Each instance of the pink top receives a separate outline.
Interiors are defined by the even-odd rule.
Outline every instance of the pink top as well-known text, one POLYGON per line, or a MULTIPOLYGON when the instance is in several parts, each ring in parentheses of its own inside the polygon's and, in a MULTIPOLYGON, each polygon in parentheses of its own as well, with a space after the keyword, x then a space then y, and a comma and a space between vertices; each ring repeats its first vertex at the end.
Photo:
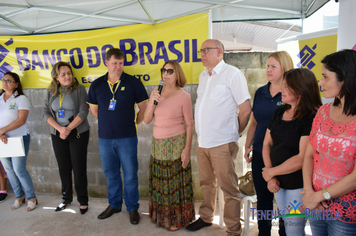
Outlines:
MULTIPOLYGON (((328 187, 343 178, 354 170, 356 155, 356 118, 344 123, 337 123, 330 118, 330 107, 332 103, 321 106, 314 120, 309 140, 314 152, 313 186, 315 191, 318 191, 328 187)), ((333 210, 334 217, 337 210, 338 211, 343 222, 348 223, 356 223, 356 189, 346 194, 328 201, 329 206, 328 210, 333 210)))
POLYGON ((192 104, 190 94, 183 90, 174 96, 167 98, 161 97, 160 101, 156 107, 154 111, 154 121, 153 136, 158 139, 161 139, 175 136, 184 133, 186 130, 185 124, 188 125, 194 123, 193 119, 192 104))

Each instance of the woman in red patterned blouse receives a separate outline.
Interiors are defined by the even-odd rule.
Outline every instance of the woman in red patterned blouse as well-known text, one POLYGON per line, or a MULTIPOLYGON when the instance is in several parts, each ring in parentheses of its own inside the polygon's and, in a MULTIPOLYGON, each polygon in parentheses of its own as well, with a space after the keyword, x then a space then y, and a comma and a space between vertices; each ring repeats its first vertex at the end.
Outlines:
POLYGON ((303 172, 304 188, 301 193, 304 194, 303 201, 304 207, 309 209, 305 214, 310 216, 309 222, 310 222, 313 235, 356 235, 356 170, 355 166, 356 154, 356 51, 350 50, 344 50, 326 56, 322 61, 322 77, 319 84, 322 87, 325 98, 335 98, 334 102, 323 105, 319 110, 313 122, 312 128, 309 139, 309 143, 304 157, 303 172), (317 210, 322 210, 322 212, 317 212, 317 210))

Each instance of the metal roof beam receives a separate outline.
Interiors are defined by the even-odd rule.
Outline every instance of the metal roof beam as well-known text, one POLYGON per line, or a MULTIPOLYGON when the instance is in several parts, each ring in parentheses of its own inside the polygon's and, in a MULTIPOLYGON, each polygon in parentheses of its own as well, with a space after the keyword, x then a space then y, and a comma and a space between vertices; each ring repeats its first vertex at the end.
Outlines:
POLYGON ((28 33, 32 33, 32 32, 28 30, 24 27, 17 23, 13 21, 7 17, 1 14, 0 13, 0 18, 1 18, 13 25, 19 28, 28 33))
POLYGON ((11 27, 0 26, 0 29, 3 29, 13 31, 19 32, 23 32, 25 31, 19 28, 15 28, 11 27))
POLYGON ((195 14, 203 12, 207 12, 212 9, 217 8, 221 7, 219 6, 221 5, 218 5, 214 6, 210 6, 203 8, 202 8, 188 12, 187 12, 173 16, 168 18, 160 19, 155 21, 156 23, 160 23, 170 20, 178 18, 184 16, 188 15, 195 14))
POLYGON ((38 33, 49 29, 55 28, 60 26, 65 25, 72 22, 80 20, 86 18, 86 17, 81 16, 83 17, 79 17, 75 18, 65 21, 50 25, 47 26, 36 30, 35 29, 34 33, 38 33))
POLYGON ((223 2, 219 3, 211 1, 203 0, 181 0, 181 1, 198 3, 202 3, 222 6, 227 6, 237 8, 242 8, 249 9, 260 10, 276 12, 288 13, 290 14, 299 15, 302 13, 298 11, 274 8, 263 7, 259 7, 248 5, 242 5, 237 3, 239 2, 231 1, 233 3, 225 3, 223 2))
POLYGON ((0 7, 10 7, 23 8, 27 8, 30 6, 26 5, 13 4, 1 3, 0 2, 0 7))
POLYGON ((99 14, 112 10, 123 7, 133 4, 137 3, 137 1, 135 0, 131 0, 133 1, 124 2, 126 3, 119 4, 115 6, 111 7, 98 11, 92 14, 96 15, 99 14))
POLYGON ((153 26, 155 23, 155 22, 152 18, 150 14, 144 5, 141 1, 142 0, 137 0, 143 9, 146 14, 150 20, 153 26))
POLYGON ((314 4, 316 0, 313 0, 308 7, 305 12, 305 14, 308 14, 309 11, 314 4))
POLYGON ((37 7, 30 7, 35 10, 36 10, 53 12, 65 14, 77 15, 78 16, 94 18, 110 20, 121 21, 128 22, 141 23, 150 24, 150 22, 146 21, 140 21, 132 19, 128 19, 113 17, 98 15, 97 15, 94 13, 89 14, 77 12, 66 10, 62 10, 55 8, 37 7))

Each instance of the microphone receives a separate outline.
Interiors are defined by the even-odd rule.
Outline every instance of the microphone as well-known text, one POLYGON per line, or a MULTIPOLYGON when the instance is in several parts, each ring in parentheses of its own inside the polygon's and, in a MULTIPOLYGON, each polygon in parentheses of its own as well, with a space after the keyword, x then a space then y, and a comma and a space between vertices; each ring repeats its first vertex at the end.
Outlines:
MULTIPOLYGON (((161 95, 161 94, 163 87, 165 84, 164 80, 160 80, 159 86, 158 87, 158 91, 160 95, 161 95)), ((158 103, 155 99, 154 104, 155 105, 159 104, 158 103)))

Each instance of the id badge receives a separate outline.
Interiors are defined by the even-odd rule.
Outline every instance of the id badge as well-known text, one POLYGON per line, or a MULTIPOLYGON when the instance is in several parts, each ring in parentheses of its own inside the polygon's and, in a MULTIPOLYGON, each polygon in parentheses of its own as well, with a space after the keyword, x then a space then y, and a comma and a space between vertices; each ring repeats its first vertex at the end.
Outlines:
POLYGON ((111 101, 110 99, 110 102, 108 110, 114 111, 115 109, 116 104, 116 100, 112 99, 111 101))
POLYGON ((58 118, 64 118, 64 109, 59 109, 58 112, 58 118))

